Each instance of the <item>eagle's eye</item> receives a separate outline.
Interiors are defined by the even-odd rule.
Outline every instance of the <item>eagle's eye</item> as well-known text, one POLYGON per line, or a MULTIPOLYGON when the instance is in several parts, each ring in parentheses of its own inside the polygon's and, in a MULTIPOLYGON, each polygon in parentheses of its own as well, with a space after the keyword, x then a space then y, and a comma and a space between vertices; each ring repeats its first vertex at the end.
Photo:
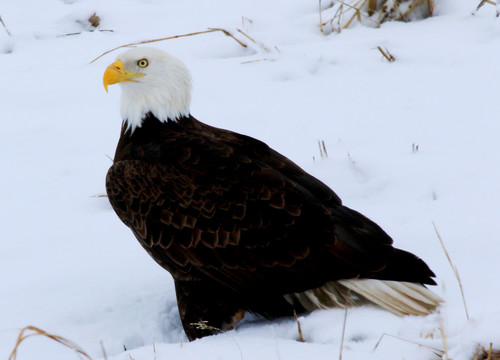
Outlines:
POLYGON ((139 60, 138 60, 137 64, 140 68, 144 68, 148 66, 148 60, 144 58, 139 60))

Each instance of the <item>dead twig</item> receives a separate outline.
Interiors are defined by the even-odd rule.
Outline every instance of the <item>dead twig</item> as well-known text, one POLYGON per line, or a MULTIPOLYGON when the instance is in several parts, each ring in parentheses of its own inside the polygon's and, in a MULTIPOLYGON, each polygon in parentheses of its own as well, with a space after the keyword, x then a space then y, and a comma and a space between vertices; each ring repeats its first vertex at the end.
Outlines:
POLYGON ((386 49, 384 49, 380 46, 377 46, 378 49, 388 62, 393 62, 397 59, 386 49))
MULTIPOLYGON (((331 27, 331 31, 340 31, 349 27, 354 21, 363 22, 366 20, 373 23, 377 28, 383 23, 390 20, 405 21, 409 21, 408 16, 416 9, 426 4, 427 9, 416 18, 433 16, 434 10, 434 0, 335 0, 336 11, 334 16, 327 21, 323 20, 321 1, 319 3, 319 7, 320 31, 324 34, 328 33, 325 28, 328 23, 331 27), (400 7, 403 3, 408 4, 404 13, 400 7), (334 22, 338 22, 338 28, 334 28, 334 22)), ((482 0, 485 1, 493 1, 491 0, 482 0)))
POLYGON ((239 40, 227 30, 219 28, 209 28, 209 29, 202 31, 178 35, 149 40, 146 40, 138 42, 121 45, 105 52, 90 62, 90 64, 94 62, 99 59, 105 55, 121 48, 140 45, 145 44, 162 41, 197 35, 215 32, 223 32, 227 36, 232 38, 240 45, 245 48, 249 47, 245 43, 239 40))
POLYGON ((339 19, 339 25, 340 23, 340 17, 344 14, 348 12, 348 10, 353 10, 354 14, 350 18, 342 27, 344 29, 348 28, 354 19, 356 19, 361 23, 362 16, 372 23, 377 27, 380 27, 380 23, 372 19, 370 15, 361 10, 365 6, 369 0, 360 0, 352 5, 342 0, 335 1, 343 7, 345 5, 348 9, 343 12, 337 12, 335 16, 331 20, 327 22, 322 22, 323 25, 329 22, 333 24, 333 21, 338 15, 339 19))
POLYGON ((346 326, 348 310, 349 306, 349 301, 351 289, 348 289, 348 292, 345 298, 345 308, 343 325, 341 338, 339 354, 339 360, 342 360, 343 350, 345 335, 346 326))
POLYGON ((424 0, 418 0, 411 4, 407 11, 398 18, 396 19, 399 20, 406 19, 407 16, 424 2, 424 0))
POLYGON ((275 59, 269 58, 263 58, 259 59, 252 60, 241 62, 241 64, 247 64, 263 61, 271 61, 271 62, 275 61, 275 59))
POLYGON ((377 4, 377 0, 369 0, 368 3, 368 15, 371 16, 373 15, 376 9, 377 4))
POLYGON ((244 16, 243 15, 241 20, 242 22, 242 26, 245 27, 245 22, 248 22, 250 25, 253 24, 253 20, 244 16))
POLYGON ((490 0, 481 0, 477 7, 476 8, 472 13, 472 15, 475 15, 482 6, 486 3, 497 6, 500 5, 495 2, 490 0))
MULTIPOLYGON (((79 32, 77 32, 64 34, 56 36, 59 37, 57 38, 63 37, 79 35, 85 32, 83 31, 79 32)), ((114 32, 114 30, 108 29, 95 29, 97 30, 92 29, 87 32, 92 32, 96 31, 103 32, 114 32)))
POLYGON ((7 34, 11 37, 12 37, 12 36, 6 25, 3 20, 0 14, 0 22, 4 28, 7 34))
POLYGON ((224 33, 224 35, 228 36, 235 40, 238 44, 247 49, 248 45, 236 38, 232 33, 227 30, 220 28, 209 28, 209 30, 214 31, 219 31, 224 33))
POLYGON ((500 350, 494 349, 492 343, 490 343, 488 349, 482 346, 478 346, 476 350, 476 352, 474 356, 474 360, 499 360, 500 358, 500 350))
POLYGON ((432 18, 434 11, 434 0, 427 0, 427 2, 429 10, 429 16, 431 16, 432 18))
POLYGON ((365 1, 358 1, 354 6, 350 6, 349 4, 341 2, 342 4, 347 6, 354 10, 354 14, 351 17, 346 23, 343 27, 345 29, 349 27, 352 22, 355 18, 360 22, 361 22, 361 14, 365 15, 366 18, 371 19, 368 15, 361 12, 361 8, 366 4, 368 0, 363 0, 365 1))
POLYGON ((233 336, 229 337, 233 340, 237 347, 239 351, 240 355, 240 359, 243 360, 243 353, 240 345, 233 336))
MULTIPOLYGON (((114 32, 114 30, 106 29, 98 29, 101 20, 99 16, 98 16, 95 11, 87 20, 90 25, 90 29, 86 30, 89 32, 99 31, 100 32, 114 32)), ((62 37, 78 35, 83 33, 85 31, 81 31, 79 32, 69 33, 61 35, 56 36, 58 37, 62 37)), ((86 23, 82 21, 76 21, 81 24, 85 27, 87 27, 86 23)))
POLYGON ((319 16, 320 30, 322 34, 326 36, 326 35, 323 28, 322 13, 322 11, 321 0, 319 0, 319 16))
POLYGON ((441 357, 444 353, 442 350, 429 346, 410 340, 400 337, 386 333, 383 333, 377 342, 372 351, 373 352, 375 352, 380 344, 382 340, 385 336, 388 336, 399 340, 418 345, 419 346, 426 348, 432 351, 436 356, 441 357))
POLYGON ((104 345, 102 341, 100 341, 100 344, 104 359, 105 360, 109 359, 107 357, 106 349, 105 351, 104 345))
POLYGON ((75 343, 61 336, 57 335, 51 334, 45 331, 34 326, 25 326, 20 332, 16 341, 16 344, 9 357, 8 360, 17 360, 17 351, 21 343, 25 340, 30 337, 37 336, 44 336, 49 338, 75 351, 79 356, 83 356, 89 360, 93 359, 80 347, 75 343), (34 333, 24 334, 28 331, 32 331, 34 333))
POLYGON ((263 50, 266 52, 270 52, 270 49, 266 47, 263 43, 259 42, 258 42, 251 37, 240 29, 237 29, 237 31, 247 38, 252 42, 258 46, 263 50))
POLYGON ((462 298, 466 315, 467 320, 469 321, 470 319, 467 307, 462 284, 457 268, 453 263, 449 254, 447 251, 443 241, 434 222, 432 222, 434 229, 445 254, 454 274, 457 280, 459 285, 462 298))
POLYGON ((323 158, 328 158, 328 154, 324 140, 318 140, 318 145, 320 153, 320 157, 323 158))
POLYGON ((294 310, 294 315, 296 322, 298 330, 298 336, 299 336, 298 340, 301 342, 305 343, 306 341, 303 337, 302 329, 301 328, 301 324, 295 311, 294 310))

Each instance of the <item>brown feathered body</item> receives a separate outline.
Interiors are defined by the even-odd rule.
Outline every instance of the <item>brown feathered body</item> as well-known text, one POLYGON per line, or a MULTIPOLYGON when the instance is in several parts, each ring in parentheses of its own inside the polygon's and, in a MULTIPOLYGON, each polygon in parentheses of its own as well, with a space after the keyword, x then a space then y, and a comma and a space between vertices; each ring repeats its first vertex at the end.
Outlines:
POLYGON ((106 184, 110 202, 121 220, 131 229, 141 244, 156 262, 174 277, 182 324, 190 340, 231 328, 239 321, 245 311, 261 314, 270 318, 304 312, 311 309, 299 294, 347 279, 374 279, 399 281, 418 284, 434 284, 432 272, 424 262, 412 254, 392 247, 392 239, 377 225, 362 215, 342 205, 340 198, 328 187, 283 156, 256 139, 203 124, 191 116, 172 121, 160 122, 150 112, 133 132, 123 125, 113 164, 108 173, 106 184))

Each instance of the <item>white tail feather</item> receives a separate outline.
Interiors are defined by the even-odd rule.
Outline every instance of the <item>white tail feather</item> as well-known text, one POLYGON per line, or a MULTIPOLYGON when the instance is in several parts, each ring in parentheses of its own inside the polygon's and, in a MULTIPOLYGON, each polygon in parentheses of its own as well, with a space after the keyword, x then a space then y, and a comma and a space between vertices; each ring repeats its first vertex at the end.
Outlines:
POLYGON ((287 300, 292 303, 298 302, 308 311, 336 307, 343 307, 357 303, 363 300, 367 300, 399 316, 410 315, 428 315, 444 300, 425 287, 419 284, 404 282, 382 280, 366 279, 351 279, 325 283, 322 287, 304 292, 287 295, 287 300))

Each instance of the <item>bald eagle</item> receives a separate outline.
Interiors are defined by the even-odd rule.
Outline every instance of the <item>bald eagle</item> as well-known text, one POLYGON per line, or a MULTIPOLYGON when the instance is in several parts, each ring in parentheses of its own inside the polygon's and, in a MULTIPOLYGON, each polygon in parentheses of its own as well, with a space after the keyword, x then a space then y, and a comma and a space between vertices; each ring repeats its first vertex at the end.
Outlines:
POLYGON ((273 318, 365 301, 374 303, 398 315, 427 315, 442 301, 439 297, 426 288, 423 284, 435 284, 434 274, 424 262, 413 254, 393 247, 391 238, 376 224, 361 214, 344 206, 335 192, 287 158, 260 141, 250 137, 204 124, 190 115, 191 79, 189 71, 180 60, 158 49, 138 46, 123 53, 105 71, 103 80, 106 91, 109 85, 119 83, 121 87, 121 114, 123 122, 113 164, 107 173, 106 187, 110 203, 120 219, 129 227, 140 243, 154 260, 171 274, 174 280, 180 316, 186 335, 191 340, 231 329, 249 312, 273 318))

